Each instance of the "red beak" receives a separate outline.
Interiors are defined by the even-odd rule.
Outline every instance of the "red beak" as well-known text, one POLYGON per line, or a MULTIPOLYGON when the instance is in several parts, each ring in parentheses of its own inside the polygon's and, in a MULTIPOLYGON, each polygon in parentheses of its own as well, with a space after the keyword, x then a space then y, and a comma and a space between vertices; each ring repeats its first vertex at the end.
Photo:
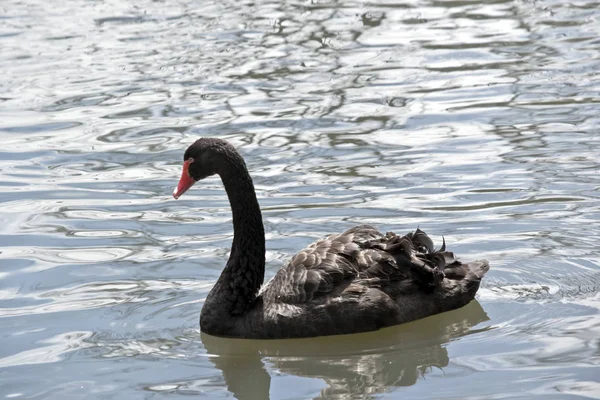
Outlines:
POLYGON ((196 181, 193 179, 189 173, 189 166, 194 160, 191 158, 185 161, 184 160, 183 168, 180 180, 177 187, 173 192, 173 198, 177 199, 184 193, 192 186, 193 186, 196 181))

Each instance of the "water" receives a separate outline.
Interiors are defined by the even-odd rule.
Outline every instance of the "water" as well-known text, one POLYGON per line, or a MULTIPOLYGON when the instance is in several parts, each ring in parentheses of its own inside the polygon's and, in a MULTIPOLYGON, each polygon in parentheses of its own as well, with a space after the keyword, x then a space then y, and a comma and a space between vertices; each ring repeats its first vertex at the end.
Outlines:
POLYGON ((157 399, 194 395, 207 398, 272 399, 338 398, 423 399, 477 398, 562 399, 600 398, 600 134, 600 6, 594 1, 313 1, 81 1, 54 2, 6 0, 0 4, 0 337, 0 395, 4 398, 49 399, 157 399), (227 138, 238 146, 253 174, 267 229, 267 278, 273 275, 293 253, 318 238, 362 222, 376 224, 384 231, 407 232, 419 225, 438 240, 444 235, 449 246, 464 259, 488 258, 492 267, 475 302, 462 309, 409 324, 367 334, 293 341, 238 341, 200 335, 197 319, 204 300, 226 260, 232 233, 228 203, 218 179, 207 179, 176 202, 170 197, 180 173, 183 149, 201 135, 227 138))

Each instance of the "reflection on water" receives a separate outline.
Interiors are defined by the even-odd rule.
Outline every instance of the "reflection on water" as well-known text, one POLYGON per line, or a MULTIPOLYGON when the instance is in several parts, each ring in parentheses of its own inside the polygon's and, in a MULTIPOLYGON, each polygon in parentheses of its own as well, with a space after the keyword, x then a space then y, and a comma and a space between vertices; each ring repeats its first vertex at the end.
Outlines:
POLYGON ((594 1, 375 1, 297 0, 250 2, 117 1, 25 2, 6 0, 0 17, 0 138, 0 372, 0 394, 12 398, 134 398, 173 394, 193 394, 206 397, 271 398, 403 397, 410 398, 598 398, 600 226, 599 12, 594 1), (319 237, 362 223, 376 224, 383 231, 407 232, 418 226, 434 235, 444 235, 463 259, 486 258, 493 264, 475 303, 455 312, 370 334, 295 342, 237 342, 198 334, 198 314, 227 257, 231 236, 229 205, 217 178, 175 203, 169 195, 179 175, 182 150, 199 136, 220 136, 238 145, 253 175, 267 230, 267 278, 295 252, 319 237))
MULTIPOLYGON (((202 341, 216 367, 223 371, 228 390, 238 399, 263 399, 269 397, 270 377, 265 368, 264 361, 279 373, 292 374, 296 376, 322 379, 327 385, 318 397, 371 395, 384 392, 395 386, 411 386, 430 369, 447 367, 449 359, 445 345, 449 340, 474 332, 470 328, 488 318, 476 300, 463 309, 424 319, 414 323, 390 328, 377 332, 310 339, 279 340, 271 341, 228 339, 214 337, 201 333, 202 341)), ((186 391, 185 384, 170 391, 186 391)))

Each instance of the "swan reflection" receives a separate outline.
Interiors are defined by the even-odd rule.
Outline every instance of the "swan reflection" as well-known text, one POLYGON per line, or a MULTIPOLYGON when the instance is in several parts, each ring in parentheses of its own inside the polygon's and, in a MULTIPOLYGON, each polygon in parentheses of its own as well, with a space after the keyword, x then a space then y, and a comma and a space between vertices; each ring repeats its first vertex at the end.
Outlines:
POLYGON ((238 399, 269 399, 271 378, 264 363, 269 363, 268 368, 285 374, 322 379, 327 386, 317 398, 328 397, 332 395, 374 395, 395 387, 412 385, 431 368, 442 368, 448 365, 449 358, 445 344, 453 339, 469 334, 482 331, 489 328, 473 329, 478 323, 488 320, 488 316, 477 301, 473 301, 463 308, 406 324, 366 333, 305 339, 269 340, 227 339, 201 333, 202 341, 214 365, 222 371, 227 388, 238 399))

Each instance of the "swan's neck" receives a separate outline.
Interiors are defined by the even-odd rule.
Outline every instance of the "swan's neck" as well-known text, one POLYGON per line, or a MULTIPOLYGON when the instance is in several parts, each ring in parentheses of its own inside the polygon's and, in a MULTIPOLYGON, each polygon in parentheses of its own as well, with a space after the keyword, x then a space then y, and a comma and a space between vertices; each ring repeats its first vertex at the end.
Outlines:
POLYGON ((234 236, 229 260, 217 283, 208 296, 204 309, 211 307, 227 312, 231 315, 241 315, 247 312, 255 303, 259 289, 263 282, 265 269, 265 239, 263 222, 259 205, 251 178, 243 161, 240 156, 241 163, 237 162, 230 164, 219 173, 221 177, 231 205, 234 230, 234 236))

